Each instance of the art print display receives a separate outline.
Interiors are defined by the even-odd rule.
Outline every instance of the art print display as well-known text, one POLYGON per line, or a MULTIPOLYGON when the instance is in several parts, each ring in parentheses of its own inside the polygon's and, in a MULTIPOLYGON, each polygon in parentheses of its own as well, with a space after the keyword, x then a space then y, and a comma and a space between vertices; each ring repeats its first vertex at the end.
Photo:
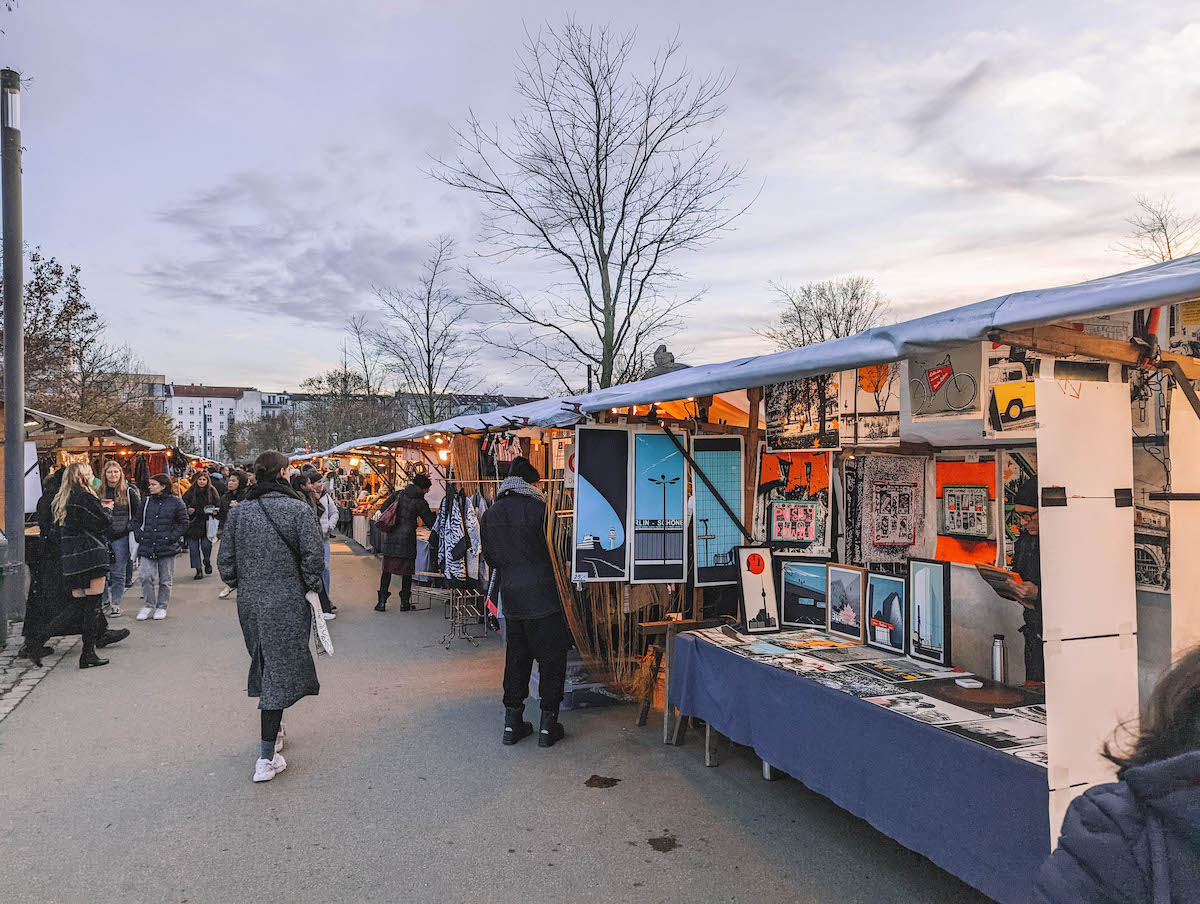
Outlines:
POLYGON ((669 437, 662 433, 634 432, 632 441, 633 445, 631 482, 633 491, 632 513, 633 531, 631 583, 673 583, 686 581, 685 507, 687 487, 685 455, 669 437))
POLYGON ((768 385, 764 389, 767 447, 772 450, 815 449, 840 449, 839 414, 840 373, 831 373, 768 385))
POLYGON ((737 554, 739 569, 739 585, 742 608, 742 623, 750 634, 777 631, 779 627, 778 599, 776 593, 770 548, 760 547, 737 547, 737 554))
POLYGON ((1047 723, 1047 707, 1043 704, 1036 704, 1032 705, 1017 707, 1013 709, 1014 714, 1045 724, 1047 723))
POLYGON ((1029 747, 1011 749, 1006 751, 1020 758, 1040 766, 1047 769, 1049 764, 1048 744, 1037 744, 1029 747))
POLYGON ((1036 418, 1035 385, 1042 363, 1040 356, 1025 349, 990 343, 985 343, 987 382, 988 386, 987 425, 989 433, 999 436, 1032 435, 1036 418))
POLYGON ((896 688, 894 684, 871 676, 854 669, 844 669, 836 672, 820 671, 808 673, 805 677, 830 688, 862 698, 870 698, 889 695, 895 692, 896 688))
POLYGON ((861 644, 853 644, 849 646, 817 650, 809 653, 813 657, 829 663, 849 664, 872 660, 881 660, 887 657, 889 653, 861 644))
POLYGON ((937 544, 933 556, 940 560, 970 565, 979 564, 995 565, 997 556, 997 534, 992 509, 996 505, 997 463, 995 453, 964 452, 939 454, 935 459, 935 491, 937 510, 937 544))
MULTIPOLYGON (((928 680, 945 676, 945 670, 936 670, 908 658, 873 661, 862 661, 851 663, 851 667, 859 669, 880 678, 899 683, 928 680)), ((967 673, 955 673, 956 677, 963 677, 967 673)), ((978 718, 973 713, 970 718, 978 718)))
POLYGON ((837 638, 823 632, 809 631, 787 632, 771 639, 773 644, 787 650, 803 651, 810 653, 816 650, 822 650, 856 646, 855 641, 842 638, 837 638))
POLYGON ((1011 569, 1014 558, 1016 541, 1019 537, 1022 530, 1022 525, 1015 511, 1016 500, 1019 494, 1032 490, 1033 499, 1037 499, 1037 456, 1036 448, 1001 450, 1001 470, 1003 489, 1003 567, 1011 569))
POLYGON ((866 454, 847 464, 846 483, 847 561, 861 565, 903 564, 911 555, 926 556, 933 552, 933 545, 926 527, 926 469, 929 461, 925 457, 884 454, 866 454))
POLYGON ((909 652, 912 657, 944 666, 951 665, 951 621, 950 566, 948 562, 913 558, 909 563, 908 591, 910 598, 909 621, 909 652))
POLYGON ((798 550, 811 557, 828 557, 830 553, 832 502, 830 480, 832 457, 830 452, 770 452, 760 443, 754 526, 756 539, 798 550))
POLYGON ((827 624, 826 605, 827 580, 825 564, 808 561, 789 554, 778 554, 774 557, 779 569, 778 584, 781 595, 781 621, 783 625, 796 627, 815 626, 823 627, 827 624))
POLYGON ((901 367, 899 362, 862 367, 854 371, 843 372, 840 377, 840 433, 842 446, 883 446, 898 445, 900 440, 900 405, 901 367))
POLYGON ((1046 726, 1037 722, 1016 716, 1008 716, 947 725, 941 729, 998 750, 1007 750, 1047 743, 1046 726))
POLYGON ((981 390, 983 356, 981 344, 971 344, 944 352, 910 358, 908 362, 908 378, 912 416, 914 420, 959 417, 979 417, 982 411, 981 390))
MULTIPOLYGON (((694 562, 694 582, 697 587, 737 583, 738 570, 735 549, 745 541, 740 530, 705 483, 697 477, 694 482, 695 512, 693 520, 694 562)), ((706 476, 731 510, 740 514, 743 510, 744 473, 742 437, 694 436, 691 442, 692 457, 698 467, 706 476)))
POLYGON ((920 693, 902 693, 868 699, 868 701, 910 718, 932 725, 939 725, 978 720, 978 714, 972 711, 920 693))
POLYGON ((907 654, 907 592, 904 578, 871 573, 867 579, 867 644, 903 655, 907 654))
POLYGON ((827 565, 827 597, 828 617, 827 630, 834 635, 854 638, 861 642, 865 636, 864 602, 865 596, 866 570, 853 566, 831 564, 827 565))
POLYGON ((575 451, 576 477, 577 481, 574 512, 574 547, 572 581, 625 581, 628 576, 628 546, 626 540, 630 494, 630 434, 623 428, 581 426, 576 428, 575 451))

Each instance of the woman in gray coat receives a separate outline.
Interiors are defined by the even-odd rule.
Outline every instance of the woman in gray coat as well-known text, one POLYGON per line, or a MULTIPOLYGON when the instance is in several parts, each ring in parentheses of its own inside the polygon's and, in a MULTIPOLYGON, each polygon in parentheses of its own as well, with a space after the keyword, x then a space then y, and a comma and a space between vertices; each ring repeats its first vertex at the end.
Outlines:
POLYGON ((219 550, 218 567, 223 582, 238 590, 238 616, 251 660, 247 694, 258 698, 261 715, 261 742, 253 781, 268 781, 285 769, 280 732, 283 711, 305 696, 319 694, 319 683, 309 646, 312 610, 305 593, 319 591, 323 585, 324 554, 320 530, 312 507, 290 487, 285 476, 289 459, 278 451, 264 452, 255 462, 256 482, 240 505, 230 511, 219 550))

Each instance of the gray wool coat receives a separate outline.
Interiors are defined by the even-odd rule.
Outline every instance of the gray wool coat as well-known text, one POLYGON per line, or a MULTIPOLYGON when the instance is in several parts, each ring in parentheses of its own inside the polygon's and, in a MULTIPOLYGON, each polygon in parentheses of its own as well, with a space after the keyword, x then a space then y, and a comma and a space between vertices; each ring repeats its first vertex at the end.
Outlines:
POLYGON ((238 590, 238 616, 251 661, 248 680, 248 696, 259 698, 259 709, 286 709, 303 697, 320 693, 315 664, 309 647, 312 611, 304 593, 321 589, 324 564, 324 546, 314 509, 285 486, 274 482, 269 488, 254 487, 249 497, 230 510, 218 553, 218 568, 223 581, 238 590), (273 527, 264 507, 299 557, 299 561, 273 527))

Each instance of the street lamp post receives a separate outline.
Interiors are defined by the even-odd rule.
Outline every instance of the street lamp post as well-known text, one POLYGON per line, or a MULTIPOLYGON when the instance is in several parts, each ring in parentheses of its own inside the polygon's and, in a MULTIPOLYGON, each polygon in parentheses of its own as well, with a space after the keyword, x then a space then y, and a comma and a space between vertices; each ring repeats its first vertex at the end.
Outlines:
POLYGON ((2 228, 3 243, 5 456, 4 471, 4 528, 7 544, 0 598, 0 649, 7 643, 7 618, 24 612, 24 570, 25 548, 24 525, 24 408, 23 251, 21 183, 20 77, 16 70, 5 69, 0 72, 0 187, 3 195, 2 228))

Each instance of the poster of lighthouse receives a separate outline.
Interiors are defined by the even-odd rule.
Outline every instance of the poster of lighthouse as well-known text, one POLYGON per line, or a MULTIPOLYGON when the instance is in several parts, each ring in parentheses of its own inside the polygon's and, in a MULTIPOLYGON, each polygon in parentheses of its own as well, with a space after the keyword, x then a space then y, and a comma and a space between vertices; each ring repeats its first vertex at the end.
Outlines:
POLYGON ((576 481, 574 520, 574 552, 572 566, 572 580, 585 582, 626 580, 628 573, 627 525, 629 508, 630 452, 630 433, 624 428, 581 426, 576 429, 575 451, 576 481))

